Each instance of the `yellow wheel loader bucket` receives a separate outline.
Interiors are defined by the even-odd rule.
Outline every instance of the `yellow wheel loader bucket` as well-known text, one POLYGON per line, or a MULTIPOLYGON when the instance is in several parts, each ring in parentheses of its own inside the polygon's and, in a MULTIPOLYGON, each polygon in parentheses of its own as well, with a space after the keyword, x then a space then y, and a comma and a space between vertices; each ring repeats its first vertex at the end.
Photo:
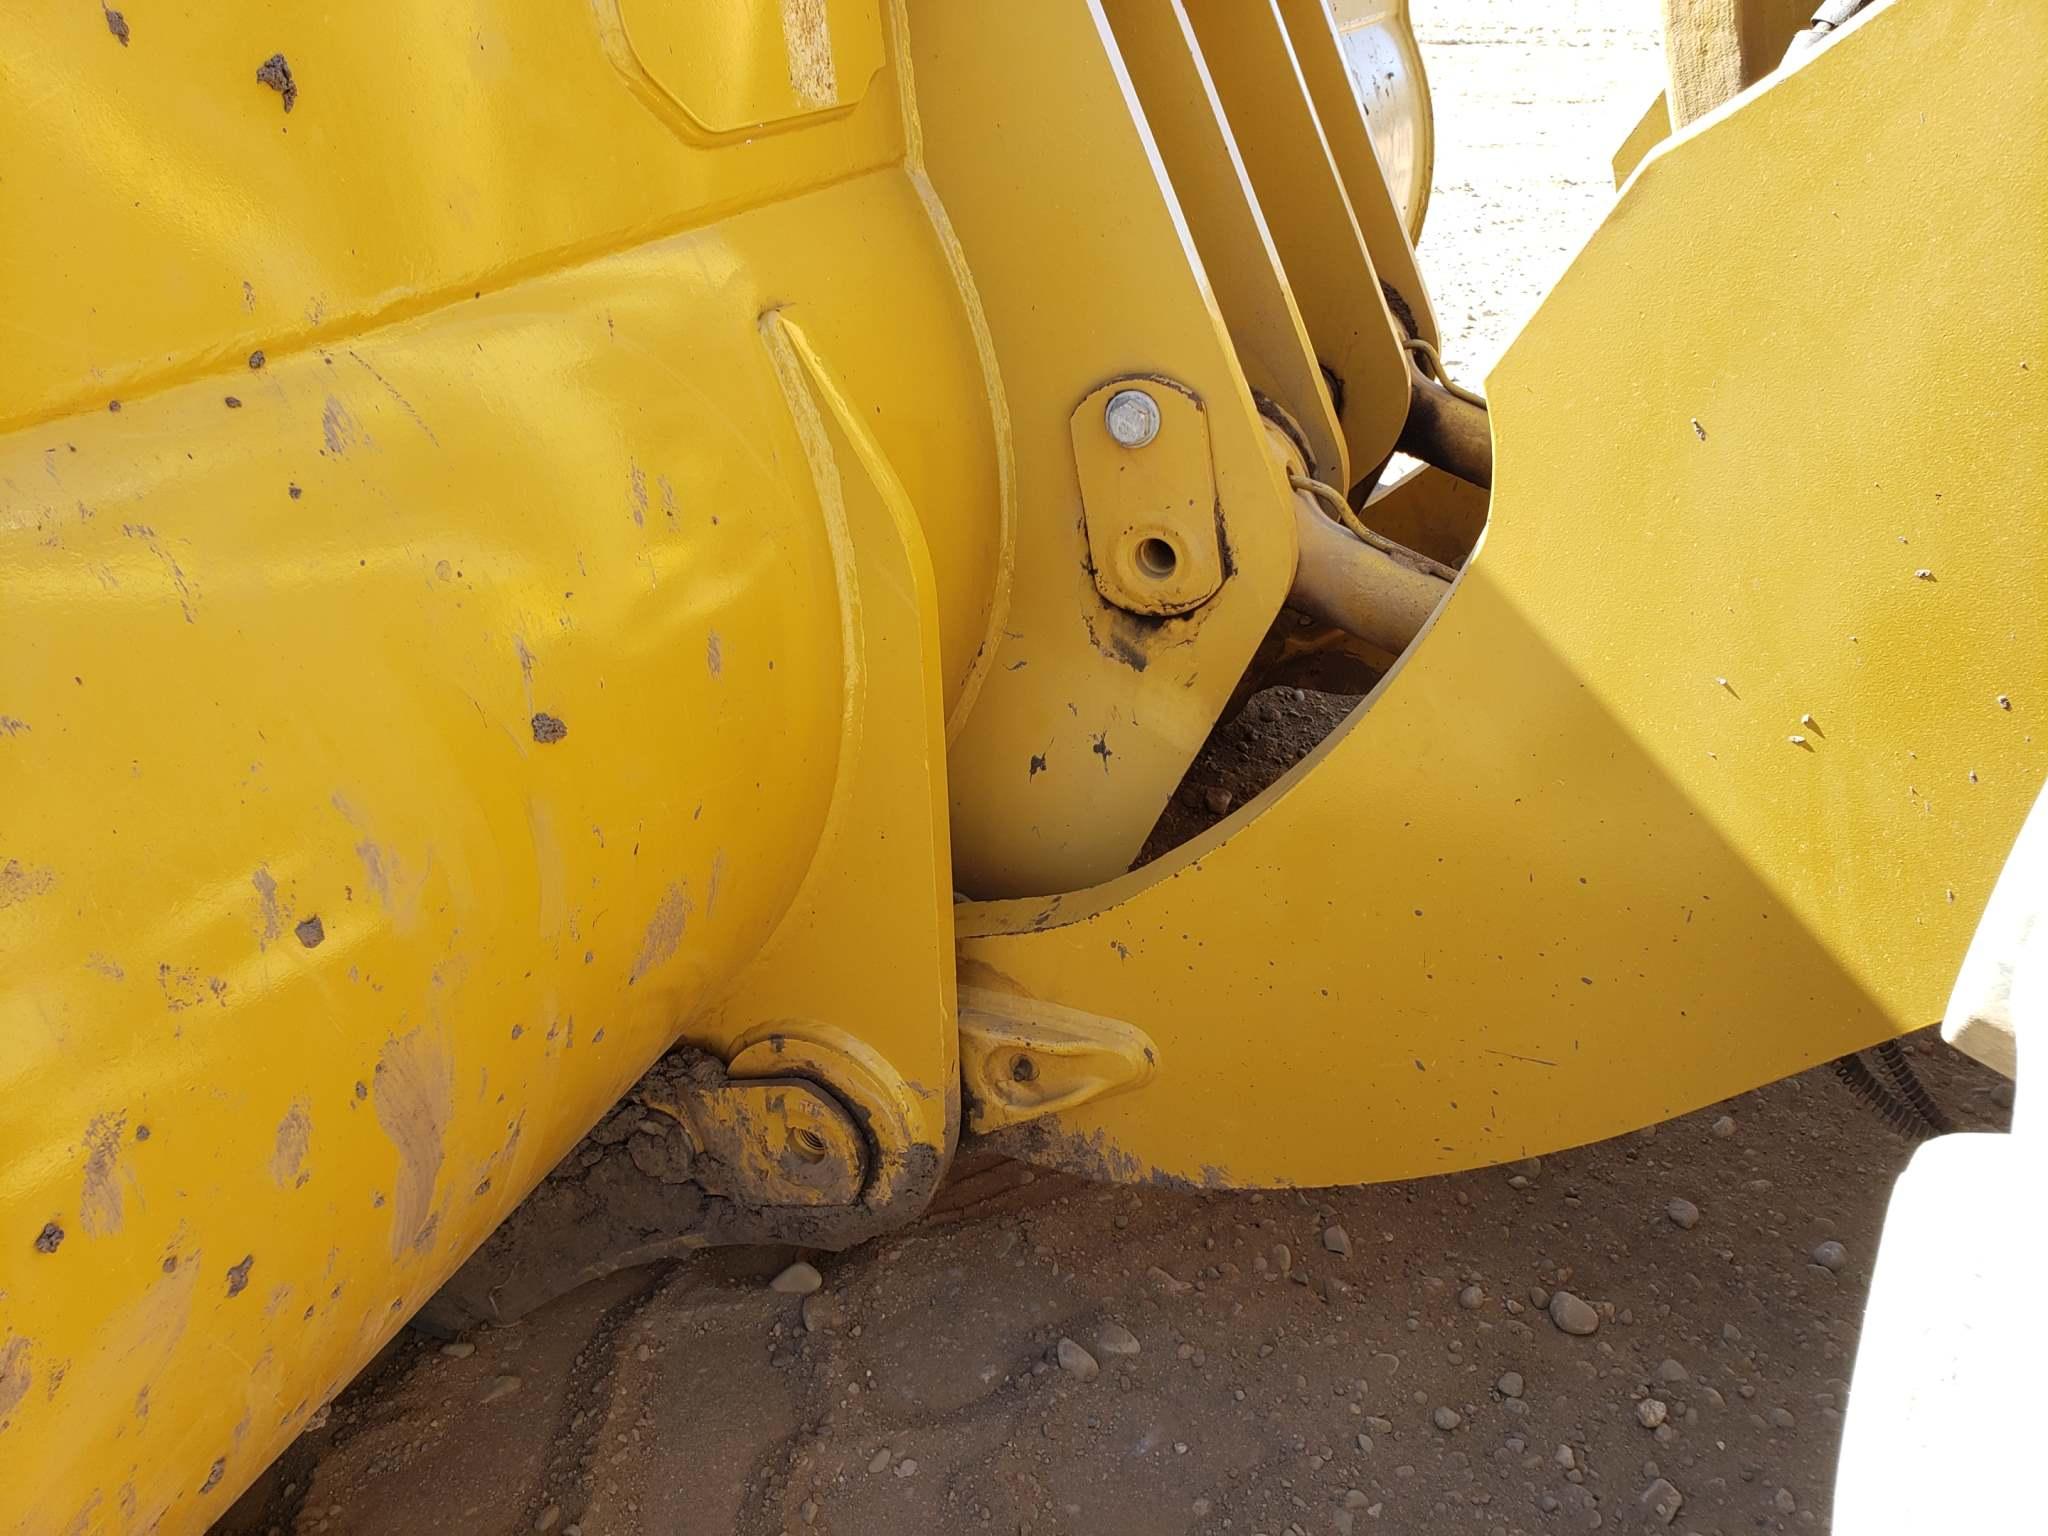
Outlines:
POLYGON ((633 1243, 605 1246, 602 1209, 570 1213, 599 1269, 702 1243, 768 1238, 840 1247, 917 1215, 964 1135, 1097 1178, 1224 1186, 1333 1184, 1473 1167, 1634 1128, 1932 1020, 2048 761, 2048 527, 2037 486, 2048 463, 2048 13, 2018 0, 1896 0, 1656 146, 1475 401, 1444 377, 1414 251, 1430 164, 1427 100, 1404 7, 1275 0, 786 0, 437 8, 380 0, 345 10, 17 8, 0 93, 0 966, 0 1524, 25 1531, 200 1531, 509 1218, 535 1220, 568 1153, 637 1200, 633 1243), (1306 762, 1202 836, 1132 868, 1210 730, 1287 654, 1342 655, 1378 682, 1306 762), (600 1124, 623 1096, 669 1130, 624 1154, 600 1124))

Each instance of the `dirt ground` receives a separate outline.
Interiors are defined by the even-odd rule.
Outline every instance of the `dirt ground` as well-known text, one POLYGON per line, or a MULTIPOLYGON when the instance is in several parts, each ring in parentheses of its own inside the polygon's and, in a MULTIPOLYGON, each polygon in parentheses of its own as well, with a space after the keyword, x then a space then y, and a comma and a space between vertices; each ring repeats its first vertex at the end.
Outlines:
MULTIPOLYGON (((597 1282, 517 1324, 441 1343, 403 1335, 217 1527, 222 1536, 464 1536, 554 1530, 575 1536, 976 1531, 1033 1536, 1324 1536, 1325 1532, 1826 1531, 1841 1416, 1883 1203, 1910 1149, 1823 1068, 1647 1132, 1521 1164, 1403 1185, 1279 1194, 1198 1195, 1094 1186, 968 1153, 932 1215, 911 1230, 842 1255, 740 1249, 597 1282), (806 1299, 768 1284, 799 1257, 816 1265, 823 1287, 806 1299), (1566 1333, 1548 1306, 1555 1290, 1582 1299, 1595 1332, 1566 1333), (1812 1261, 1830 1240, 1843 1250, 1835 1269, 1812 1261)), ((1416 0, 1440 123, 1436 190, 1423 251, 1455 373, 1477 379, 1612 197, 1606 157, 1656 86, 1653 5, 1416 0)), ((1219 731, 1174 813, 1177 835, 1212 816, 1210 789, 1242 798, 1308 749, 1350 701, 1272 689, 1219 731)), ((2006 1123, 1996 1080, 1926 1037, 1910 1048, 1938 1103, 1966 1129, 2006 1123)))

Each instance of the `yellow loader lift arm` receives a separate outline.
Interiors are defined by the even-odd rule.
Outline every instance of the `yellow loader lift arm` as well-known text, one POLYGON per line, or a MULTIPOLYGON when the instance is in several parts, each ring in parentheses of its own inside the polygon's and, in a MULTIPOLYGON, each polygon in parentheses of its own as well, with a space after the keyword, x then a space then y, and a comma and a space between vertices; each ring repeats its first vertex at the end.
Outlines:
POLYGON ((0 1159, 0 1515, 22 1531, 201 1530, 597 1126, 558 1232, 602 1233, 600 1176, 651 1211, 647 1252, 748 1237, 844 1245, 921 1211, 963 1132, 1098 1177, 1235 1187, 1392 1179, 1520 1157, 1639 1126, 1931 1021, 2045 767, 2048 293, 2048 13, 2021 0, 1896 0, 1656 148, 1472 405, 1444 388, 1413 248, 1429 180, 1428 108, 1404 6, 1285 0, 772 0, 716 10, 644 0, 453 9, 371 0, 315 18, 253 5, 15 7, 0 72, 0 1159), (1321 644, 1370 664, 1379 684, 1312 757, 1208 834, 1130 868, 1207 733, 1280 652, 1321 644), (1397 443, 1431 463, 1386 474, 1397 443))

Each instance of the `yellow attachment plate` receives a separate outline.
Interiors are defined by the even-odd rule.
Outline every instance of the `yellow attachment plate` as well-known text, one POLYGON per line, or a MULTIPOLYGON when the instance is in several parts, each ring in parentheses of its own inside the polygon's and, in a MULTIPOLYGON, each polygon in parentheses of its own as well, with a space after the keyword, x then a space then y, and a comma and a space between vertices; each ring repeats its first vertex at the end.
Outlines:
POLYGON ((1408 0, 1328 0, 1346 64, 1367 119, 1374 149, 1411 244, 1421 236, 1433 182, 1434 162, 1433 112, 1421 53, 1413 30, 1408 0))
POLYGON ((1098 589, 1107 601, 1129 612, 1161 616, 1186 612, 1211 598, 1225 578, 1217 532, 1216 494, 1206 421, 1200 400, 1171 381, 1147 377, 1115 380, 1085 396, 1069 423, 1087 530, 1089 555, 1098 589), (1115 438, 1105 418, 1118 397, 1132 397, 1131 411, 1151 435, 1128 446, 1115 438))
POLYGON ((974 707, 953 737, 948 760, 957 888, 985 897, 1073 889, 1128 868, 1277 613, 1294 575, 1294 531, 1286 490, 1265 450, 1263 428, 1099 10, 1094 4, 1019 5, 1010 0, 915 0, 907 12, 925 162, 972 271, 1007 403, 1015 466, 1016 518, 1007 612, 974 707), (1200 399, 1209 432, 1222 540, 1232 573, 1212 599, 1184 617, 1140 618, 1104 601, 1092 574, 1070 423, 1077 402, 1107 380, 1138 373, 1170 378, 1200 399), (1020 229, 1076 230, 1055 261, 1020 229))
POLYGON ((1179 0, 1105 0, 1121 58, 1132 80, 1248 383, 1286 409, 1300 426, 1316 473, 1339 485, 1351 484, 1348 455, 1330 395, 1201 53, 1179 0))
POLYGON ((1343 729, 1263 797, 1159 865, 1067 899, 964 910, 962 967, 1016 992, 1131 1022, 1156 1041, 1162 1068, 1147 1088, 1054 1116, 1039 1154, 1113 1176, 1238 1185, 1335 1183, 1433 1173, 1569 1146, 1681 1112, 1938 1017, 1980 909, 2048 767, 2048 538, 2037 480, 2048 453, 2048 282, 2036 226, 2048 198, 2048 156, 2001 157, 1992 187, 1954 172, 2017 121, 2048 122, 2048 14, 2039 6, 1914 4, 1881 9, 1793 74, 1698 125, 1645 165, 1489 382, 1500 455, 1490 528, 1435 623, 1343 729), (1683 238, 1717 209, 1739 207, 1709 241, 1683 238))
MULTIPOLYGON (((1418 335, 1435 346, 1439 341, 1433 308, 1418 267, 1413 247, 1363 112, 1353 68, 1349 66, 1333 27, 1328 0, 1277 0, 1296 60, 1377 276, 1402 295, 1418 335)), ((1381 26, 1406 28, 1406 15, 1381 20, 1381 26)), ((1425 118, 1428 111, 1426 87, 1419 93, 1425 118)))
POLYGON ((1185 0, 1188 12, 1318 359, 1341 380, 1339 418, 1354 475, 1362 475, 1389 455, 1408 413, 1409 366, 1367 247, 1274 0, 1185 0))

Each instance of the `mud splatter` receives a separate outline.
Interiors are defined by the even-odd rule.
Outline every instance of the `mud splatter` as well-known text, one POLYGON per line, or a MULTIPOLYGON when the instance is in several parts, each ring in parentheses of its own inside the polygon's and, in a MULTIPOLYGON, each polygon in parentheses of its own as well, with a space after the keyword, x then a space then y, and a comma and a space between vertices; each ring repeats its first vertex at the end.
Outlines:
POLYGON ((240 1294, 246 1289, 254 1260, 252 1253, 236 1264, 230 1267, 227 1272, 226 1295, 231 1298, 240 1294))
POLYGON ((45 1223, 34 1241, 34 1247, 39 1253, 48 1254, 54 1253, 62 1243, 66 1234, 60 1223, 52 1220, 45 1223))
POLYGON ((84 1139, 86 1154, 80 1203, 80 1223, 88 1234, 99 1238, 119 1232, 124 1217, 119 1159, 124 1143, 125 1113, 97 1115, 87 1126, 84 1139))
POLYGON ((0 911, 46 893, 58 883, 55 872, 45 867, 27 866, 14 859, 9 859, 0 866, 0 911))
POLYGON ((259 911, 260 925, 258 933, 259 948, 265 948, 282 935, 284 915, 278 901, 276 882, 265 867, 260 867, 252 874, 251 882, 259 898, 259 911))
POLYGON ((630 513, 636 526, 644 526, 649 500, 645 472, 636 462, 630 466, 630 513))
MULTIPOLYGON (((205 1480, 198 1490, 201 1494, 207 1493, 220 1483, 224 1474, 226 1457, 215 1458, 205 1480)), ((287 101, 287 110, 289 110, 289 95, 287 101)))
MULTIPOLYGON (((159 984, 165 998, 167 1010, 178 1012, 205 1002, 210 984, 203 982, 195 968, 173 968, 168 962, 158 965, 159 984)), ((224 983, 212 993, 224 1005, 224 983)))
POLYGON ((1047 755, 1043 753, 1035 753, 1030 756, 1028 768, 1028 777, 1033 778, 1047 769, 1047 755))
POLYGON ((265 366, 267 359, 265 352, 261 349, 256 349, 250 354, 247 361, 251 371, 259 371, 265 366))
POLYGON ((629 985, 636 983, 646 973, 672 956, 680 943, 691 908, 691 902, 683 885, 679 882, 670 885, 658 905, 644 933, 641 948, 629 975, 629 985))
POLYGON ((720 637, 716 631, 712 631, 708 637, 706 648, 706 664, 712 678, 717 679, 722 675, 722 645, 720 637))
POLYGON ((29 1359, 31 1348, 29 1339, 11 1336, 4 1346, 0 1346, 0 1431, 6 1428, 12 1412, 26 1394, 31 1378, 29 1359))
POLYGON ((284 110, 288 114, 293 110, 298 94, 298 89, 289 64, 282 53, 275 53, 262 63, 256 73, 256 80, 281 94, 284 110))
POLYGON ((379 1125, 398 1151, 399 1169, 392 1209, 391 1252, 394 1259, 430 1243, 436 1223, 430 1209, 444 1156, 444 1138, 452 1108, 452 1067, 444 1043, 419 1029, 386 1043, 377 1067, 374 1106, 379 1125))
POLYGON ((553 744, 565 738, 568 733, 565 722, 550 714, 538 712, 531 717, 531 727, 533 738, 539 744, 553 744))
POLYGON ((109 32, 124 48, 130 45, 130 28, 122 12, 106 5, 102 0, 103 15, 109 32))
POLYGON ((301 1099, 294 1101, 276 1129, 273 1155, 270 1166, 271 1177, 279 1187, 296 1187, 305 1183, 309 1176, 303 1169, 310 1143, 311 1123, 308 1103, 301 1099))
POLYGON ((31 730, 30 724, 10 715, 0 715, 0 733, 11 737, 31 730))
POLYGON ((295 925, 294 932, 299 942, 307 949, 317 948, 324 940, 325 935, 323 922, 319 915, 314 914, 295 925))
POLYGON ((125 971, 121 965, 111 957, 101 953, 95 952, 88 957, 85 963, 87 969, 111 980, 118 981, 125 981, 125 971))

